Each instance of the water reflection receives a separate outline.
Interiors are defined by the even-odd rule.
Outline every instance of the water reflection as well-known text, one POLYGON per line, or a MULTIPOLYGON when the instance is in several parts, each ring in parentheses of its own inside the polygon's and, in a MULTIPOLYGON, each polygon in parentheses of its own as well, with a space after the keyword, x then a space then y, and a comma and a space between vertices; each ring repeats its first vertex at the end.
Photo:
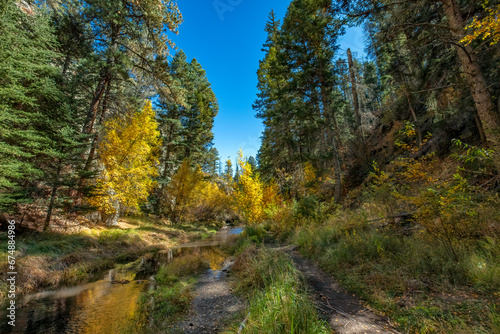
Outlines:
MULTIPOLYGON (((151 273, 155 271, 162 262, 167 263, 171 262, 173 257, 192 252, 199 252, 209 263, 212 271, 218 271, 222 269, 226 260, 226 256, 218 246, 226 242, 236 234, 242 233, 242 229, 225 229, 208 240, 203 240, 181 245, 172 250, 167 250, 159 257, 148 263, 140 260, 124 266, 120 266, 104 275, 104 279, 95 282, 74 287, 64 288, 53 291, 44 291, 25 296, 22 301, 18 302, 20 306, 16 311, 16 326, 12 327, 4 321, 0 324, 0 333, 47 334, 93 334, 97 333, 104 334, 127 333, 137 318, 139 295, 149 287, 147 279, 151 273)), ((2 319, 8 319, 2 314, 2 319)))

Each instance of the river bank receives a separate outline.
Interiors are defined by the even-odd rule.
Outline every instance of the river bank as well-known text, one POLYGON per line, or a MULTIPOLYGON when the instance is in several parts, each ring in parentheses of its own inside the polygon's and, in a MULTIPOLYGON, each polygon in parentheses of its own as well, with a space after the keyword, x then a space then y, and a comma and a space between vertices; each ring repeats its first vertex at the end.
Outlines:
MULTIPOLYGON (((99 279, 101 274, 106 270, 113 268, 118 264, 123 264, 135 261, 142 256, 170 248, 178 244, 193 240, 206 238, 213 234, 220 228, 221 224, 202 225, 180 224, 175 226, 160 224, 153 219, 145 217, 127 217, 121 219, 117 226, 112 227, 95 225, 67 231, 49 232, 28 231, 16 236, 16 251, 15 255, 18 270, 17 283, 17 295, 24 295, 42 289, 53 289, 63 286, 69 286, 99 279)), ((0 232, 0 247, 2 254, 0 268, 2 275, 8 272, 7 267, 7 236, 6 232, 0 232)), ((7 288, 5 277, 1 277, 0 290, 0 303, 5 299, 7 288)))

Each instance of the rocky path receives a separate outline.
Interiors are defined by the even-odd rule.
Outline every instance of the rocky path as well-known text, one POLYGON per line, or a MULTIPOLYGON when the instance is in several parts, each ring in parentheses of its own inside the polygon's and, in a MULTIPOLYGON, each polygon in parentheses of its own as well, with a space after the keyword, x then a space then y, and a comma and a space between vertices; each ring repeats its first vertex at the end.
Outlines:
MULTIPOLYGON (((303 257, 292 247, 278 247, 291 255, 296 266, 304 275, 310 288, 315 304, 321 316, 326 319, 334 332, 342 334, 400 334, 391 325, 388 318, 380 315, 365 307, 358 298, 348 293, 329 275, 322 270, 313 262, 303 257)), ((229 259, 225 263, 223 268, 219 271, 209 271, 202 276, 197 284, 192 305, 192 310, 179 322, 173 327, 173 333, 182 333, 205 334, 220 333, 229 322, 236 317, 241 316, 244 308, 244 301, 232 294, 227 278, 233 264, 235 260, 229 259)))
POLYGON ((229 321, 239 314, 244 307, 244 302, 233 295, 227 281, 228 274, 235 260, 229 259, 225 263, 223 268, 219 271, 209 271, 201 277, 196 287, 191 311, 186 318, 175 326, 175 332, 182 333, 204 334, 215 333, 219 333, 229 321))
POLYGON ((305 276, 313 294, 315 304, 321 316, 327 319, 330 326, 336 333, 347 334, 390 334, 399 333, 390 324, 388 318, 376 314, 362 305, 359 299, 348 293, 330 276, 323 271, 313 262, 303 257, 296 251, 292 249, 287 252, 292 256, 296 266, 305 276))

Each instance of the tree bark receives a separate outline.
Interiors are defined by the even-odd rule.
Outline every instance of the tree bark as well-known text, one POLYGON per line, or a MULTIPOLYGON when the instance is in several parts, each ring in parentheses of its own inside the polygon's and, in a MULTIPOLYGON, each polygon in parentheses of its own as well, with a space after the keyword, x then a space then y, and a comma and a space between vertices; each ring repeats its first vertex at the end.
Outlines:
POLYGON ((97 117, 98 109, 101 100, 106 88, 108 79, 106 75, 102 75, 97 85, 88 111, 83 129, 83 134, 91 134, 94 128, 94 124, 97 117))
POLYGON ((500 124, 500 119, 494 108, 490 93, 488 89, 486 81, 480 69, 478 58, 471 46, 463 46, 457 43, 463 38, 465 24, 456 0, 442 0, 443 6, 451 33, 457 42, 456 44, 458 56, 464 71, 465 71, 467 80, 487 140, 490 147, 495 150, 494 161, 497 170, 500 171, 500 162, 499 147, 500 143, 498 131, 500 124))
POLYGON ((408 105, 413 119, 415 123, 415 126, 418 138, 418 144, 419 148, 422 146, 423 140, 422 134, 418 120, 416 113, 412 105, 410 96, 409 87, 409 86, 403 71, 402 78, 402 79, 404 87, 404 92, 407 99, 408 105))

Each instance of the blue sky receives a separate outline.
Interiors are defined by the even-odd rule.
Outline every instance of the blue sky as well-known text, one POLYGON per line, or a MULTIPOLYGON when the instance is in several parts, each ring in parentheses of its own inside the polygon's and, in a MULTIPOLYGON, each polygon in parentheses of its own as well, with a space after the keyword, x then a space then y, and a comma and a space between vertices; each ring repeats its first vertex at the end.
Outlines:
MULTIPOLYGON (((229 157, 234 161, 240 146, 246 156, 255 156, 260 146, 260 138, 263 127, 260 120, 255 118, 252 106, 257 94, 257 70, 263 55, 261 48, 266 39, 264 28, 271 10, 274 10, 278 18, 282 19, 290 1, 278 0, 178 0, 178 5, 184 20, 179 29, 179 35, 172 37, 178 48, 183 49, 189 59, 195 58, 207 72, 207 76, 218 99, 220 108, 214 124, 215 145, 223 162, 229 157)), ((350 47, 355 54, 363 55, 363 37, 361 28, 349 29, 340 44, 342 51, 350 47)))

